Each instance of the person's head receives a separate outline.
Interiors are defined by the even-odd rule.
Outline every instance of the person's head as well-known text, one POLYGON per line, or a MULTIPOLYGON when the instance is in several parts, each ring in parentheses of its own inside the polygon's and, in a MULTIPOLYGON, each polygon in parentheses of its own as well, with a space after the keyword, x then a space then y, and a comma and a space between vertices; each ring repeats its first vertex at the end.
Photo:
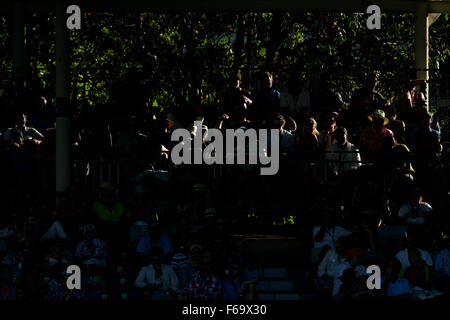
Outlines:
POLYGON ((348 137, 347 133, 347 129, 342 127, 338 127, 334 133, 334 137, 336 138, 336 142, 338 145, 339 146, 345 145, 346 144, 348 140, 347 137, 348 137))
POLYGON ((391 258, 388 263, 386 269, 389 269, 391 273, 391 276, 395 279, 397 278, 402 268, 400 261, 396 258, 391 258))
POLYGON ((292 117, 288 116, 284 116, 285 121, 286 121, 285 125, 285 129, 291 132, 292 133, 296 131, 297 130, 297 126, 296 122, 292 117))
POLYGON ((315 119, 311 117, 308 117, 304 123, 304 129, 305 133, 312 134, 318 134, 317 129, 317 123, 315 119))
POLYGON ((149 258, 151 264, 155 267, 160 267, 161 263, 162 249, 159 247, 152 247, 150 251, 149 258))
POLYGON ((16 115, 15 120, 15 124, 16 128, 21 129, 25 128, 27 121, 27 115, 23 113, 20 113, 16 115))
POLYGON ((346 254, 346 257, 350 265, 353 267, 357 266, 359 263, 359 257, 362 253, 363 252, 358 249, 354 248, 352 248, 348 250, 346 254))
POLYGON ((214 263, 214 259, 213 252, 210 250, 205 250, 202 255, 200 261, 200 266, 199 266, 201 271, 208 273, 212 271, 214 263))
POLYGON ((340 127, 335 130, 334 134, 336 141, 336 142, 339 146, 343 146, 344 145, 348 142, 348 138, 347 129, 343 127, 340 127))
POLYGON ((383 126, 387 124, 389 121, 390 120, 385 117, 385 114, 383 110, 377 109, 374 113, 368 116, 368 118, 372 123, 372 125, 375 129, 380 130, 381 130, 383 126))
POLYGON ((423 198, 423 194, 421 189, 419 188, 413 188, 410 193, 410 201, 412 205, 416 206, 420 204, 422 202, 423 198))
POLYGON ((279 130, 283 129, 284 126, 286 122, 284 118, 281 114, 279 114, 279 113, 275 115, 272 122, 272 128, 275 129, 279 129, 279 130))
POLYGON ((84 230, 83 235, 85 240, 91 241, 95 238, 97 234, 95 226, 93 224, 89 224, 84 227, 84 230))
POLYGON ((397 116, 396 108, 392 105, 389 105, 385 107, 385 111, 386 117, 390 120, 396 120, 397 116))
POLYGON ((408 257, 409 261, 412 266, 418 266, 422 264, 423 262, 423 260, 419 251, 416 247, 415 249, 408 250, 408 257))
POLYGON ((16 143, 20 145, 22 145, 24 144, 24 140, 23 133, 20 131, 16 129, 13 129, 11 132, 10 139, 12 143, 16 143))
POLYGON ((273 77, 271 73, 269 72, 265 72, 261 75, 260 84, 262 89, 269 89, 272 87, 273 83, 273 77))
POLYGON ((409 235, 406 239, 406 248, 409 250, 407 251, 412 250, 418 249, 417 248, 417 244, 416 240, 413 236, 409 235))
POLYGON ((433 120, 433 115, 429 112, 425 112, 421 120, 421 127, 424 129, 429 129, 431 127, 433 120))

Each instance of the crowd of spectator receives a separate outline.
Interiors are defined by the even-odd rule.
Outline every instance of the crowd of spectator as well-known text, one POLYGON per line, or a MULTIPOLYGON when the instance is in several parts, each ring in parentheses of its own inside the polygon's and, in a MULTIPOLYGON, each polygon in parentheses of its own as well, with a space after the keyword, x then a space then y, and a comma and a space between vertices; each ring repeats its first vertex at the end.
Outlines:
POLYGON ((257 299, 257 277, 251 275, 246 259, 232 235, 235 219, 229 207, 238 208, 243 211, 268 206, 275 208, 291 200, 293 206, 310 206, 312 214, 297 217, 297 221, 307 232, 312 254, 307 257, 318 297, 347 300, 380 297, 411 298, 416 291, 431 296, 449 293, 449 269, 448 212, 435 212, 429 199, 437 200, 442 192, 437 184, 442 179, 440 126, 429 110, 423 93, 415 91, 418 84, 410 80, 392 104, 377 91, 378 73, 369 74, 365 85, 354 93, 349 103, 345 103, 339 93, 325 93, 313 97, 303 84, 301 72, 291 72, 286 89, 275 90, 273 74, 262 73, 257 91, 252 93, 243 88, 240 72, 232 75, 231 84, 217 109, 202 106, 200 90, 192 92, 188 105, 162 113, 153 111, 150 103, 122 94, 110 106, 98 105, 74 119, 72 142, 72 161, 77 170, 71 173, 73 183, 56 206, 54 202, 55 158, 55 119, 45 97, 30 98, 18 106, 2 129, 2 188, 2 201, 9 205, 2 209, 0 231, 0 300, 197 300, 208 301, 257 299), (204 148, 207 144, 208 129, 278 129, 280 133, 280 172, 275 176, 260 177, 254 165, 219 166, 197 165, 174 166, 170 160, 170 151, 177 142, 171 140, 171 132, 177 128, 187 128, 193 137, 201 134, 204 148), (98 162, 114 163, 121 168, 115 182, 104 179, 96 190, 87 190, 84 181, 98 162), (377 261, 382 269, 382 290, 367 290, 367 267, 371 261, 377 261), (67 289, 67 267, 72 264, 80 265, 82 272, 82 289, 67 289), (394 241, 379 241, 381 228, 397 231, 394 241), (202 121, 202 128, 194 127, 194 121, 202 121), (13 195, 14 187, 21 191, 13 195))

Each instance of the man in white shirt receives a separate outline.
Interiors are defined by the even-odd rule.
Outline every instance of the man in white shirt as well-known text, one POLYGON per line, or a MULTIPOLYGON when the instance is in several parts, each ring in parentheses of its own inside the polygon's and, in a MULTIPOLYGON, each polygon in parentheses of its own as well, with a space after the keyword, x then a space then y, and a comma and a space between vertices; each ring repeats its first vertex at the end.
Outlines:
POLYGON ((345 255, 346 251, 346 247, 344 243, 341 238, 336 244, 336 247, 329 249, 320 263, 317 270, 317 274, 318 282, 321 288, 325 290, 331 290, 333 283, 334 277, 336 273, 338 267, 346 260, 345 255))
POLYGON ((288 83, 288 87, 283 90, 280 94, 280 108, 282 112, 297 118, 310 108, 310 95, 307 89, 303 88, 301 84, 301 78, 299 72, 293 72, 290 76, 288 83))
POLYGON ((416 244, 415 240, 413 237, 409 236, 406 240, 407 244, 405 249, 398 252, 395 256, 400 262, 402 268, 406 268, 410 266, 411 266, 411 264, 409 260, 409 250, 415 249, 416 249, 416 247, 420 253, 422 258, 428 266, 433 266, 433 263, 431 255, 426 251, 419 248, 417 248, 416 244))
POLYGON ((144 289, 143 295, 153 299, 164 300, 171 300, 179 288, 179 280, 172 266, 165 264, 161 264, 160 256, 161 254, 161 249, 155 247, 152 250, 150 257, 151 263, 147 266, 142 267, 135 281, 135 285, 137 288, 144 289))
POLYGON ((361 166, 361 157, 358 148, 354 145, 348 141, 347 136, 348 134, 346 128, 340 127, 335 130, 334 135, 335 133, 336 142, 331 145, 330 149, 326 152, 325 157, 327 164, 327 166, 331 169, 335 176, 339 176, 346 173, 356 170, 361 166))

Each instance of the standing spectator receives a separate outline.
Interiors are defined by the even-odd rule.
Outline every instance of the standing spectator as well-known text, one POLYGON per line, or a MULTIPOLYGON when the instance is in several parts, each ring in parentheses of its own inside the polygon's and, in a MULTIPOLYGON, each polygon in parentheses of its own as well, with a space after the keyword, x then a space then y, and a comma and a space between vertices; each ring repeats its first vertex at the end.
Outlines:
POLYGON ((408 121, 411 117, 412 110, 413 104, 413 99, 415 96, 415 85, 414 81, 408 80, 405 84, 397 105, 398 107, 398 119, 404 121, 408 121))
POLYGON ((258 126, 261 125, 263 120, 267 118, 271 114, 279 112, 280 104, 280 94, 277 90, 273 89, 273 75, 269 72, 265 72, 261 75, 260 82, 260 90, 256 93, 250 108, 251 120, 256 122, 258 126))
POLYGON ((400 144, 405 143, 405 133, 406 127, 405 122, 401 121, 402 120, 397 120, 397 112, 395 107, 391 105, 389 105, 384 108, 387 119, 388 117, 389 122, 386 126, 386 128, 392 131, 396 142, 400 144))
POLYGON ((337 124, 335 119, 334 118, 330 118, 324 121, 324 125, 322 130, 321 130, 318 138, 319 144, 319 150, 324 151, 328 151, 333 143, 335 142, 335 136, 334 134, 337 127, 337 124))
POLYGON ((283 90, 280 95, 280 107, 282 112, 293 117, 298 120, 302 119, 306 114, 310 107, 310 96, 309 92, 302 84, 301 73, 295 71, 290 74, 288 82, 288 87, 283 90))
POLYGON ((393 137, 393 132, 386 128, 386 124, 390 121, 385 117, 384 111, 377 109, 374 113, 368 116, 368 118, 371 122, 371 125, 366 128, 361 132, 360 139, 360 145, 361 155, 364 160, 374 160, 379 158, 380 154, 383 150, 383 142, 384 138, 389 137, 393 137))

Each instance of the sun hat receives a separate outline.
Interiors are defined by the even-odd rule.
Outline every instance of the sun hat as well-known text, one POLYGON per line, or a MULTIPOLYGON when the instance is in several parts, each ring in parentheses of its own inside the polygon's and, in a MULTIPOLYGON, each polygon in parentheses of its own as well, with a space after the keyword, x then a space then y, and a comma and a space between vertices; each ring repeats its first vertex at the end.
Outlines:
POLYGON ((376 109, 373 114, 369 115, 368 118, 371 121, 373 121, 373 118, 379 118, 384 119, 384 125, 386 125, 389 121, 389 119, 385 117, 385 114, 383 110, 379 109, 376 109))

